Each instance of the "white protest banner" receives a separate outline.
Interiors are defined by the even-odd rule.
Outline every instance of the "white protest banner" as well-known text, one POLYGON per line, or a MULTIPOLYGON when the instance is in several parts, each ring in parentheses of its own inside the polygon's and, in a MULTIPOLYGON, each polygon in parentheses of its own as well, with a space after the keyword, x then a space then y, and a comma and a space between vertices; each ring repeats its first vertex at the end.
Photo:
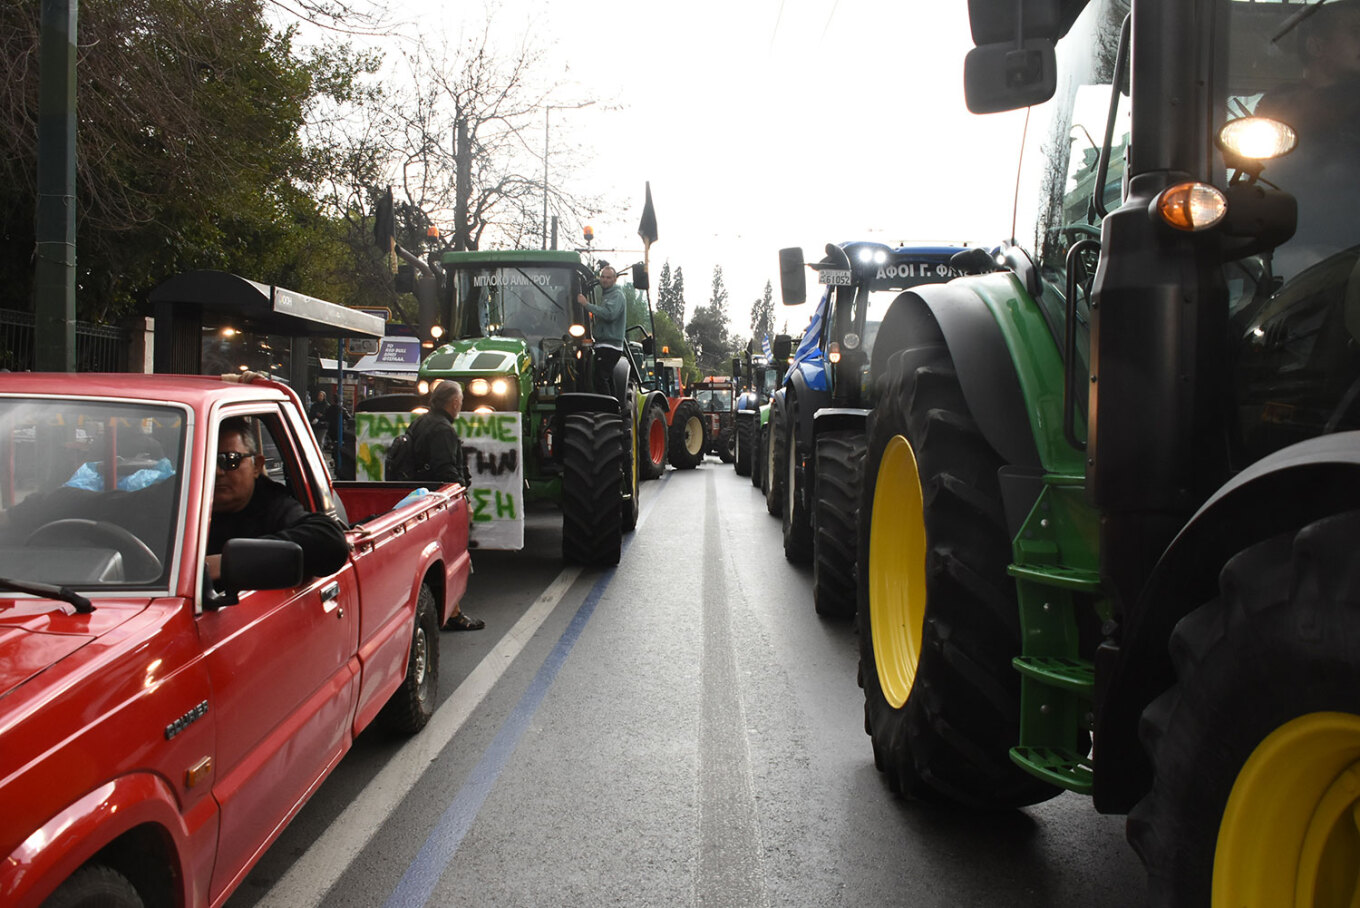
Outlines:
MULTIPOLYGON (((523 548, 524 498, 523 466, 521 459, 521 416, 517 413, 463 413, 455 420, 455 428, 462 442, 470 480, 468 500, 472 518, 470 540, 476 548, 517 550, 523 548)), ((356 442, 356 478, 361 481, 383 481, 383 467, 386 451, 392 440, 409 426, 415 417, 409 412, 360 413, 355 414, 356 442)))

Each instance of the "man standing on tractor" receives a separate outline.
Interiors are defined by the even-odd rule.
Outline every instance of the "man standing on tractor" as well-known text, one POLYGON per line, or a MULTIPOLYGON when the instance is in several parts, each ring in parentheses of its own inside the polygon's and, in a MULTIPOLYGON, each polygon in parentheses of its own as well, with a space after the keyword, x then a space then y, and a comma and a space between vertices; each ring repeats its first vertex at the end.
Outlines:
POLYGON ((610 394, 615 394, 612 379, 613 368, 623 353, 626 322, 626 300, 621 288, 617 287, 617 271, 606 263, 599 272, 599 286, 590 294, 594 299, 588 299, 585 294, 578 294, 578 303, 587 311, 596 316, 593 333, 596 386, 610 394))

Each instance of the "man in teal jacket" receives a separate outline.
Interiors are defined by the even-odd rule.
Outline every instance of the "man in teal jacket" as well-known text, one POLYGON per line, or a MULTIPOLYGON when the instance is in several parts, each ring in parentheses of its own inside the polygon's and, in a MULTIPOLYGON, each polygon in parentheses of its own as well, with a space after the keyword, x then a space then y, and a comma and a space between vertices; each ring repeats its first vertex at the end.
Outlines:
POLYGON ((578 294, 578 303, 587 311, 595 316, 593 333, 595 353, 596 385, 611 394, 615 394, 612 377, 614 367, 623 352, 626 323, 626 300, 622 291, 617 285, 617 272, 612 266, 604 265, 599 274, 600 283, 597 290, 592 292, 595 301, 590 300, 583 294, 578 294))

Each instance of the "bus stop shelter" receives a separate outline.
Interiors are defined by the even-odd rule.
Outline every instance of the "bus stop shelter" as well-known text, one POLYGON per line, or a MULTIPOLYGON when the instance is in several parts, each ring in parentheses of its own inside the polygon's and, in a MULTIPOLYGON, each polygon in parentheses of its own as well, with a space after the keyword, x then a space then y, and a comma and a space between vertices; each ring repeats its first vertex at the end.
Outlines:
POLYGON ((182 273, 158 285, 149 296, 155 315, 154 370, 159 373, 201 374, 251 369, 283 378, 299 393, 305 395, 308 384, 309 341, 313 338, 357 338, 377 340, 385 335, 384 319, 277 286, 264 284, 225 272, 204 270, 182 273))

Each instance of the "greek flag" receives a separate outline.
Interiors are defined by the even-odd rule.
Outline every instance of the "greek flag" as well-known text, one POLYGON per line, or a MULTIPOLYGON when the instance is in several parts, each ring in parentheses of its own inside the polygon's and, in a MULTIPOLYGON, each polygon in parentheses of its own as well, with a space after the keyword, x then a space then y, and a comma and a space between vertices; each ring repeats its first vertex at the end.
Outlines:
POLYGON ((762 350, 766 358, 769 359, 773 357, 772 348, 769 336, 767 335, 763 337, 762 346, 762 350))

